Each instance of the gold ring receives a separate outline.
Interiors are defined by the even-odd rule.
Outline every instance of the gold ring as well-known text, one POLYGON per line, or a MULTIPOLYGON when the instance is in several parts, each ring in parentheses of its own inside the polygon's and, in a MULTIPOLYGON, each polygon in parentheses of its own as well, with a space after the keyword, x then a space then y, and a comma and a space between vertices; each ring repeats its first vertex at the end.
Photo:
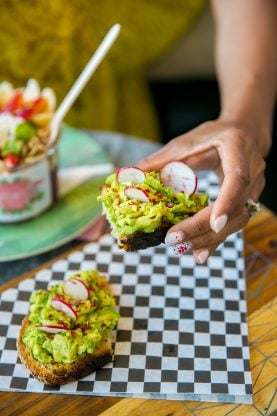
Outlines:
POLYGON ((260 203, 258 202, 256 203, 253 199, 249 198, 246 203, 246 206, 249 211, 250 219, 254 218, 254 217, 261 209, 260 203))

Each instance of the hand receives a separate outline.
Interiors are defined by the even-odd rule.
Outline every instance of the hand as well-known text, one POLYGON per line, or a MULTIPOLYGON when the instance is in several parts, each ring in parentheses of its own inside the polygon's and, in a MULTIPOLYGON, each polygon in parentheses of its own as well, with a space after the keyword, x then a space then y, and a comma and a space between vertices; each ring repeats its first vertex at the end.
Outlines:
POLYGON ((158 170, 167 163, 175 160, 184 162, 194 170, 214 170, 222 185, 218 196, 214 204, 210 205, 191 217, 175 225, 168 231, 165 242, 171 245, 182 242, 191 243, 196 261, 202 265, 206 260, 227 237, 245 226, 250 218, 249 211, 245 205, 249 198, 257 201, 265 185, 264 171, 266 166, 264 160, 257 149, 257 142, 259 138, 254 136, 249 130, 233 123, 220 120, 207 122, 192 130, 172 140, 161 149, 136 165, 145 171, 158 170))

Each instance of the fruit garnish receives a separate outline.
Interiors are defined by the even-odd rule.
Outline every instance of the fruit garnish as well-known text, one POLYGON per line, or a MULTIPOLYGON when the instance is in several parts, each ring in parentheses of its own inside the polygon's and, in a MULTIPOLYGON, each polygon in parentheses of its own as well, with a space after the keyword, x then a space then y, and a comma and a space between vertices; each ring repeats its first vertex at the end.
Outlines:
POLYGON ((23 98, 24 102, 33 101, 39 98, 40 96, 40 89, 39 85, 37 81, 33 79, 29 79, 25 88, 23 92, 23 98))
POLYGON ((16 155, 12 154, 8 154, 4 159, 4 162, 7 169, 12 169, 17 166, 20 162, 20 158, 16 155))
POLYGON ((10 155, 11 157, 16 156, 17 156, 20 154, 23 144, 23 142, 19 140, 12 140, 14 141, 9 141, 5 142, 2 150, 2 154, 4 157, 10 155))
POLYGON ((22 91, 15 91, 11 98, 1 110, 2 113, 7 112, 12 113, 23 105, 23 98, 22 91))
POLYGON ((6 172, 17 166, 18 163, 32 163, 35 157, 43 156, 46 152, 49 134, 49 126, 54 113, 56 98, 54 92, 51 88, 45 88, 41 91, 38 83, 35 79, 30 79, 25 88, 14 88, 11 83, 5 82, 0 83, 0 172, 6 172), (14 156, 18 156, 17 160, 14 156))
POLYGON ((41 127, 45 126, 49 124, 53 116, 53 113, 51 112, 42 112, 44 113, 39 113, 31 116, 31 121, 37 126, 41 127))
POLYGON ((55 108, 56 104, 56 97, 54 92, 52 88, 46 87, 42 90, 41 94, 41 98, 42 96, 45 100, 46 99, 48 106, 48 111, 51 110, 52 112, 55 108))
POLYGON ((18 124, 15 130, 15 141, 20 141, 25 142, 27 141, 34 136, 36 130, 35 127, 30 124, 26 122, 24 123, 22 123, 18 124))

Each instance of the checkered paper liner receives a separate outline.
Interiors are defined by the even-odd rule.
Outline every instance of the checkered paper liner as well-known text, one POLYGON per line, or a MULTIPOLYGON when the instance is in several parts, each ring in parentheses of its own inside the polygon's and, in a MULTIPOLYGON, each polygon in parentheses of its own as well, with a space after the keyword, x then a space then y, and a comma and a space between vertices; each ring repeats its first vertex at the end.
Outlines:
MULTIPOLYGON (((177 256, 163 245, 136 253, 126 253, 118 249, 113 238, 106 234, 98 242, 88 244, 80 251, 76 251, 67 258, 54 263, 48 268, 40 271, 33 277, 19 283, 18 287, 9 289, 2 293, 0 300, 0 390, 128 397, 246 403, 252 403, 252 390, 246 317, 245 284, 242 233, 237 233, 230 236, 205 265, 196 265, 192 254, 177 256), (62 281, 79 269, 85 270, 96 269, 107 275, 111 289, 116 298, 121 316, 117 329, 114 333, 115 339, 113 361, 98 371, 78 381, 59 387, 47 386, 33 378, 21 363, 17 355, 16 340, 23 316, 28 312, 30 295, 34 290, 43 289, 62 281)), ((200 177, 200 188, 215 198, 218 188, 214 175, 200 177)))

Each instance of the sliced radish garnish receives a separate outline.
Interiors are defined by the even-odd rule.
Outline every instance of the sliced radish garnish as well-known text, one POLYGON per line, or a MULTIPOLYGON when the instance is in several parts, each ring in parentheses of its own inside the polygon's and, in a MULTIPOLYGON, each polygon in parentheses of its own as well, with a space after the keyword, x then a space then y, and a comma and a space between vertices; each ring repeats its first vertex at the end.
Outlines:
POLYGON ((124 190, 125 195, 130 199, 135 199, 142 202, 148 202, 150 201, 146 191, 140 188, 129 186, 124 190))
POLYGON ((64 293, 69 296, 73 298, 75 300, 84 300, 88 299, 89 295, 89 290, 86 285, 82 280, 72 278, 65 281, 64 286, 64 293))
POLYGON ((160 173, 161 175, 161 180, 164 185, 172 189, 176 192, 183 192, 187 193, 191 195, 196 191, 197 183, 197 178, 191 168, 185 164, 181 162, 175 161, 177 162, 171 162, 167 164, 162 168, 160 173))
POLYGON ((36 327, 38 328, 38 329, 48 333, 56 334, 68 330, 68 328, 64 326, 46 325, 41 325, 36 327))
POLYGON ((61 311, 71 318, 77 318, 77 313, 69 303, 58 297, 52 299, 51 304, 55 310, 56 309, 57 311, 61 311))
POLYGON ((117 171, 117 179, 120 184, 130 182, 134 184, 139 184, 144 183, 145 179, 145 173, 140 169, 134 166, 126 166, 128 167, 123 167, 117 171))
POLYGON ((190 195, 191 196, 196 192, 198 184, 198 179, 196 175, 195 178, 195 187, 193 191, 190 195))

